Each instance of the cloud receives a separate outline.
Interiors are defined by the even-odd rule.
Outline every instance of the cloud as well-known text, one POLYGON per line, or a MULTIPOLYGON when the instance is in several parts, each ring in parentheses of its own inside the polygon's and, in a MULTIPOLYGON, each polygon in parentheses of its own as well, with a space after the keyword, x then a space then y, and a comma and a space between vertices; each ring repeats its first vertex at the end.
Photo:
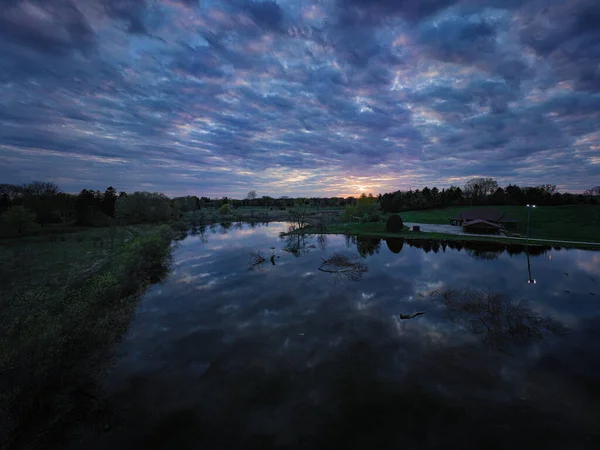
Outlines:
POLYGON ((326 2, 298 1, 130 1, 98 0, 86 2, 5 1, 0 21, 0 161, 0 177, 8 183, 51 178, 69 181, 65 189, 117 187, 214 196, 246 194, 250 184, 264 195, 352 195, 362 186, 376 193, 417 185, 444 186, 476 176, 495 176, 501 184, 553 182, 575 190, 587 188, 600 173, 598 124, 597 54, 590 2, 552 1, 543 13, 535 2, 465 1, 408 2, 343 0, 326 2))

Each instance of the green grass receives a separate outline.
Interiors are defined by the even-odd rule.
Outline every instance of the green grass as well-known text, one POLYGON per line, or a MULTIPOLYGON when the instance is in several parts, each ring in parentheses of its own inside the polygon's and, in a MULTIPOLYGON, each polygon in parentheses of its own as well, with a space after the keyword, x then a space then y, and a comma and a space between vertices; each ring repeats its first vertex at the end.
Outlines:
MULTIPOLYGON (((568 205, 566 206, 539 206, 531 210, 530 238, 600 242, 600 205, 568 205)), ((437 224, 451 224, 449 219, 468 209, 491 208, 503 211, 509 216, 518 221, 516 232, 525 237, 527 222, 527 208, 523 206, 481 206, 477 207, 452 207, 440 209, 400 212, 402 219, 406 222, 437 224)))
POLYGON ((157 279, 165 272, 168 263, 173 232, 169 226, 143 226, 132 229, 92 229, 60 236, 41 236, 30 238, 3 240, 0 252, 0 374, 0 447, 38 448, 44 446, 43 442, 57 440, 67 424, 76 423, 96 413, 94 377, 110 349, 127 328, 137 302, 136 293, 148 283, 157 279))
MULTIPOLYGON (((399 233, 391 233, 386 231, 386 225, 382 222, 376 223, 342 223, 330 225, 327 229, 327 234, 344 234, 368 237, 380 238, 401 237, 399 238, 421 240, 425 239, 434 240, 444 240, 461 241, 484 242, 495 242, 505 244, 514 244, 523 245, 526 243, 521 239, 513 239, 501 237, 495 238, 495 237, 471 235, 460 235, 440 233, 422 232, 412 232, 405 226, 403 231, 399 233)), ((574 244, 557 244, 562 247, 571 247, 576 248, 598 250, 598 245, 574 244)), ((529 241, 530 246, 558 245, 555 243, 541 240, 542 241, 529 241)), ((310 226, 290 233, 312 233, 310 226)))

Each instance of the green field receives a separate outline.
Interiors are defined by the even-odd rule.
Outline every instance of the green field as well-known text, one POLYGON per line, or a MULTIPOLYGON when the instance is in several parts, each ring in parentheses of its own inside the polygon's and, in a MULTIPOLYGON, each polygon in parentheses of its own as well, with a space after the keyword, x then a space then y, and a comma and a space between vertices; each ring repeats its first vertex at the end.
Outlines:
MULTIPOLYGON (((600 242, 600 205, 570 205, 566 206, 539 206, 531 210, 530 234, 531 238, 581 241, 600 242)), ((449 219, 468 209, 490 208, 504 211, 509 216, 518 221, 516 232, 525 237, 527 225, 527 208, 523 206, 481 206, 477 207, 452 207, 440 209, 411 211, 399 213, 405 222, 437 224, 451 224, 449 219)))

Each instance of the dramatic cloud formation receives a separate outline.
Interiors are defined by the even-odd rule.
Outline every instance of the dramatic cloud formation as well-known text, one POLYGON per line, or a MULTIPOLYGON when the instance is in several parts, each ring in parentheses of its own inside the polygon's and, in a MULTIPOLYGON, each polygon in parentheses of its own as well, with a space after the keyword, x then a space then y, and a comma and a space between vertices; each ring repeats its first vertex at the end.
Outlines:
POLYGON ((160 0, 0 0, 0 182, 22 183, 37 179, 54 180, 69 192, 85 188, 160 191, 171 195, 242 196, 251 188, 261 195, 337 196, 384 192, 413 186, 462 184, 474 176, 492 176, 502 184, 556 183, 562 190, 578 191, 597 185, 600 174, 600 13, 596 0, 160 0))

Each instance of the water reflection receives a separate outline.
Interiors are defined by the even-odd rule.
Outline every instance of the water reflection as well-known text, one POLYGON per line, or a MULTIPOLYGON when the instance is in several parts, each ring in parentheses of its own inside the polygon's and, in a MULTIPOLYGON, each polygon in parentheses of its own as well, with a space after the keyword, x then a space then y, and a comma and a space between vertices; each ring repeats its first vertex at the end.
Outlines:
POLYGON ((404 239, 400 238, 387 238, 386 241, 387 246, 389 250, 393 253, 397 254, 401 252, 403 248, 404 244, 404 239))
POLYGON ((436 448, 448 441, 455 448, 487 448, 492 441, 496 448, 531 448, 531 440, 547 448, 590 448, 590 436, 600 428, 600 371, 600 304, 587 293, 597 292, 600 253, 575 250, 552 250, 552 259, 535 255, 552 249, 530 247, 530 267, 539 281, 535 286, 525 283, 526 248, 499 244, 495 248, 470 242, 387 239, 384 246, 379 239, 313 235, 277 237, 288 225, 272 223, 268 227, 236 226, 223 235, 217 225, 184 240, 174 249, 174 269, 168 279, 145 293, 128 333, 117 352, 116 362, 105 382, 112 404, 117 405, 117 423, 96 448, 413 448, 436 448), (345 275, 317 270, 335 253, 354 254, 353 262, 369 265, 358 282, 332 283, 327 280, 345 275), (437 288, 458 292, 444 303, 422 294, 437 288), (263 271, 248 272, 248 253, 261 251, 263 271), (475 301, 460 295, 465 288, 500 294, 475 301), (498 258, 481 260, 475 252, 495 252, 498 258), (275 267, 268 261, 271 254, 279 258, 275 267), (522 297, 526 304, 507 300, 522 297), (424 311, 412 320, 399 320, 424 311))
POLYGON ((504 352, 508 352, 512 345, 521 345, 544 339, 548 335, 562 336, 566 334, 566 327, 551 317, 539 315, 520 301, 501 293, 472 290, 458 291, 447 289, 440 291, 435 291, 430 294, 435 299, 439 299, 446 308, 451 321, 465 324, 472 333, 481 337, 483 344, 487 347, 504 352))

